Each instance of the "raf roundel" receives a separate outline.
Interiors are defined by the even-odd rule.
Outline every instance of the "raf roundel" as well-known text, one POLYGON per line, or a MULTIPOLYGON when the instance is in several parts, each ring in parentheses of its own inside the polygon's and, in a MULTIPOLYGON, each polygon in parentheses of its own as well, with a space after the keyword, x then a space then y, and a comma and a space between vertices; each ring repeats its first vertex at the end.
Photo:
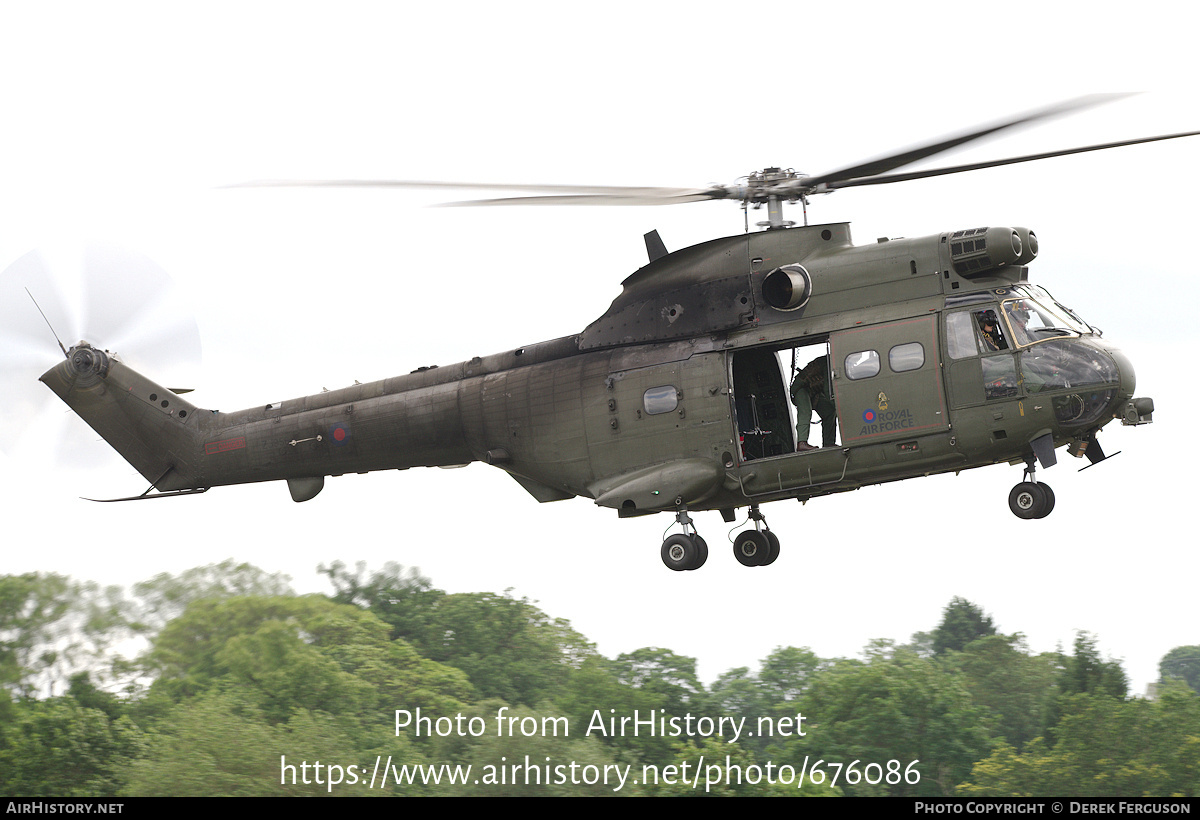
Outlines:
POLYGON ((876 416, 876 412, 870 409, 866 409, 862 414, 862 418, 865 423, 869 424, 875 421, 876 416))
POLYGON ((344 445, 349 440, 350 432, 348 425, 340 422, 331 426, 329 434, 332 443, 336 446, 344 445))

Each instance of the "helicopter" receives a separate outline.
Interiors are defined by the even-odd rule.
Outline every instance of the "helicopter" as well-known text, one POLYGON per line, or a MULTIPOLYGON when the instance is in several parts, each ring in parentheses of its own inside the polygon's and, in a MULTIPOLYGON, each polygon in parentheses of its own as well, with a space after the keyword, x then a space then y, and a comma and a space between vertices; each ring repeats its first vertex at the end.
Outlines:
POLYGON ((644 235, 648 263, 622 282, 622 291, 602 315, 578 333, 482 357, 229 413, 204 409, 124 364, 117 355, 83 340, 62 351, 66 357, 40 379, 151 483, 143 494, 107 502, 196 495, 218 486, 284 480, 294 502, 310 501, 322 491, 326 476, 482 462, 502 469, 542 504, 582 496, 624 518, 671 512, 680 528, 659 546, 663 564, 674 571, 698 570, 709 556, 691 514, 717 510, 728 523, 746 506, 752 526, 731 539, 734 558, 745 567, 771 565, 782 547, 760 509, 768 501, 819 497, 877 484, 998 464, 1024 465, 1022 480, 1009 492, 1009 508, 1019 519, 1041 520, 1054 510, 1055 494, 1036 472, 1056 465, 1058 448, 1093 465, 1106 459, 1097 434, 1114 419, 1132 427, 1153 422, 1154 400, 1135 396, 1136 376, 1130 359, 1082 317, 1029 279, 1029 267, 1039 254, 1036 232, 1019 226, 962 227, 923 237, 853 245, 849 223, 807 224, 808 198, 846 188, 899 182, 1200 134, 1168 134, 955 166, 895 173, 896 169, 989 135, 1103 101, 1087 97, 816 176, 770 166, 731 184, 697 188, 511 185, 393 181, 259 181, 244 186, 385 186, 511 190, 521 195, 449 205, 613 205, 675 204, 720 199, 741 202, 746 231, 669 253, 655 230, 644 235), (804 207, 803 225, 783 218, 788 203, 804 207), (768 218, 749 231, 749 211, 764 207, 768 218), (819 416, 820 444, 811 443, 813 411, 819 416))

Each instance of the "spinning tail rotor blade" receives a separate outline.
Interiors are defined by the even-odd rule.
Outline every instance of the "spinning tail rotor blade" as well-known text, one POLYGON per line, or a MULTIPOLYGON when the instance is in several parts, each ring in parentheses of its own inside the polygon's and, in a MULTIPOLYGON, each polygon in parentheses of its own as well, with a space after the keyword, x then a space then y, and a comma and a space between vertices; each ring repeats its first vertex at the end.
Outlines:
POLYGON ((63 410, 52 393, 37 379, 62 353, 54 337, 68 348, 83 339, 116 353, 122 360, 153 373, 167 383, 193 386, 199 375, 200 345, 197 327, 180 293, 165 272, 148 258, 110 246, 90 244, 79 247, 42 248, 22 256, 0 274, 0 449, 11 455, 21 450, 44 453, 47 446, 59 446, 61 460, 80 467, 94 457, 107 458, 110 451, 80 419, 63 410))

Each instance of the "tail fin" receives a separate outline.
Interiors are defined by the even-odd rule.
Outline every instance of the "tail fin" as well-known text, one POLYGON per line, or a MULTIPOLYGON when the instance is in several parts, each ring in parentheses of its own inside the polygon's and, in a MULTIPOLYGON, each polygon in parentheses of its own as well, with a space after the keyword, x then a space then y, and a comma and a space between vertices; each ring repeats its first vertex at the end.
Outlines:
POLYGON ((151 483, 159 490, 191 489, 196 485, 191 481, 200 435, 197 409, 174 392, 155 383, 125 365, 114 357, 83 342, 68 351, 68 358, 45 373, 39 378, 151 483))

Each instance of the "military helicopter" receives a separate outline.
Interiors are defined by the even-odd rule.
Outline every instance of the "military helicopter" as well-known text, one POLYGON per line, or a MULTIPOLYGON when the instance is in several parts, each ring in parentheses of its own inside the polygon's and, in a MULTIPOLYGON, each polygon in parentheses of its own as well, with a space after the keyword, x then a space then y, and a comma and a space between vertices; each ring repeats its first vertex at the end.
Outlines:
POLYGON ((622 282, 623 291, 600 317, 578 333, 450 365, 419 368, 405 375, 229 413, 207 410, 125 365, 116 355, 82 340, 40 379, 151 482, 145 493, 121 501, 190 495, 231 484, 285 480, 294 502, 309 501, 321 492, 327 475, 484 462, 507 472, 540 503, 584 496, 624 517, 673 512, 680 529, 660 546, 661 561, 673 571, 697 570, 709 554, 690 514, 716 509, 727 523, 745 506, 754 525, 733 538, 733 556, 744 566, 767 566, 777 559, 781 545, 759 508, 768 501, 817 497, 887 482, 1004 463, 1025 467, 1007 501, 1019 519, 1040 519, 1051 513, 1056 497, 1035 471, 1055 465, 1057 448, 1095 464, 1107 458, 1096 436, 1113 419, 1135 426, 1152 422, 1153 400, 1134 396, 1135 372, 1127 357, 1078 314, 1028 278, 1038 250, 1036 233, 1021 226, 985 226, 854 246, 848 223, 807 225, 808 198, 846 188, 899 182, 1199 134, 1177 133, 941 168, 893 173, 896 169, 991 134, 1104 101, 1086 97, 814 177, 772 166, 730 184, 698 188, 506 185, 393 181, 267 181, 247 186, 386 186, 512 190, 520 196, 450 204, 668 204, 724 199, 742 203, 747 231, 668 253, 656 231, 644 235, 649 262, 622 282), (788 202, 804 207, 804 225, 783 219, 788 202), (768 218, 749 231, 749 210, 764 207, 768 218), (820 444, 809 443, 814 410, 820 419, 820 444))

